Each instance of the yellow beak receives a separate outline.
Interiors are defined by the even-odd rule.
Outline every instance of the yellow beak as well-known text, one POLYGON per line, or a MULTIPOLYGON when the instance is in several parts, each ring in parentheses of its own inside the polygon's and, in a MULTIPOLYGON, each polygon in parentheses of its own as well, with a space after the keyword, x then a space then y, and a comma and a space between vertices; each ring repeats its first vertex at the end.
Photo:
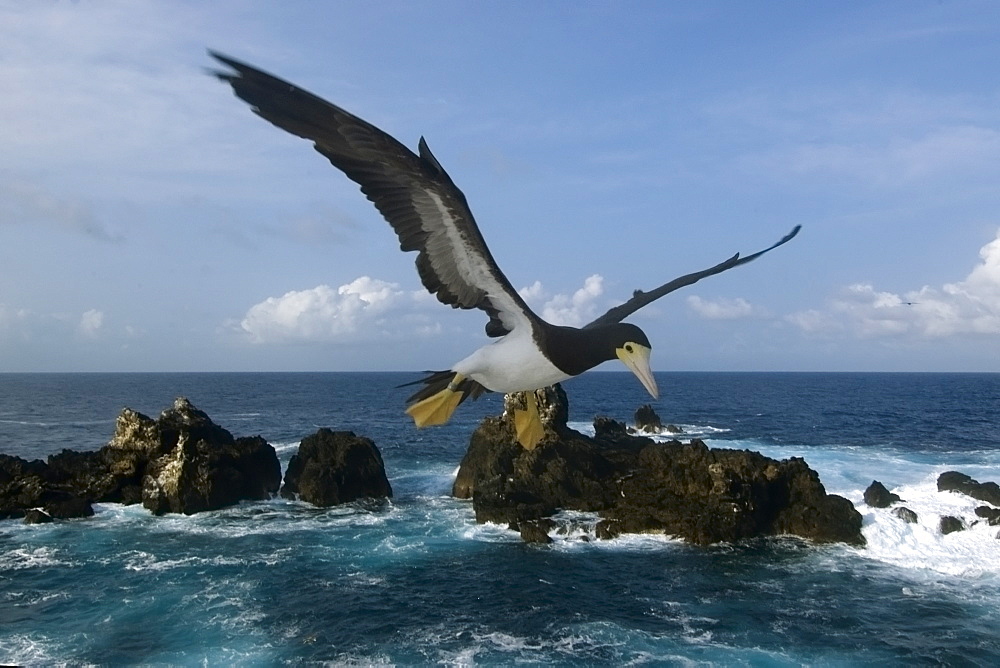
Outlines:
POLYGON ((617 356, 636 376, 654 399, 658 399, 658 388, 650 367, 650 348, 632 343, 624 347, 616 349, 617 356))

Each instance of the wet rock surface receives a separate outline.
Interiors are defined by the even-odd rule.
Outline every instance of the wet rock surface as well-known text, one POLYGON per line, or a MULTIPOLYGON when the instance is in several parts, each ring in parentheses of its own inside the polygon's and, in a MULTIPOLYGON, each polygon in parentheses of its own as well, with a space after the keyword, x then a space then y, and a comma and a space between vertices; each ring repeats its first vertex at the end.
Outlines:
POLYGON ((965 526, 960 518, 952 516, 944 516, 940 518, 939 527, 940 532, 945 535, 959 531, 965 530, 965 526))
POLYGON ((1000 485, 994 482, 980 483, 967 475, 956 471, 947 471, 938 477, 937 485, 939 491, 949 491, 961 493, 978 500, 984 501, 995 506, 1000 506, 1000 485))
MULTIPOLYGON (((862 545, 861 516, 847 499, 827 493, 815 472, 800 458, 777 461, 751 451, 712 449, 700 441, 659 443, 645 437, 630 435, 614 420, 600 419, 595 425, 595 439, 568 428, 564 417, 544 421, 546 436, 538 447, 529 451, 517 445, 509 419, 505 416, 486 418, 473 435, 453 487, 454 496, 472 499, 477 521, 519 525, 549 517, 560 510, 596 511, 604 518, 597 527, 597 536, 607 538, 625 533, 650 532, 670 534, 701 545, 764 536, 791 534, 822 542, 838 541, 862 545)), ((546 388, 546 401, 568 404, 560 387, 546 388)), ((552 409, 551 416, 566 416, 569 409, 552 409)))
POLYGON ((187 514, 224 507, 245 500, 266 498, 277 492, 282 475, 275 451, 262 437, 236 438, 184 398, 179 398, 155 420, 126 407, 117 418, 115 431, 109 442, 99 450, 82 452, 65 450, 42 461, 0 455, 0 518, 25 517, 29 510, 38 508, 55 520, 93 515, 92 504, 98 502, 141 503, 155 513, 178 512, 187 514))
POLYGON ((865 491, 863 496, 866 504, 872 507, 881 508, 885 508, 902 500, 899 496, 891 492, 880 482, 875 479, 865 491))
MULTIPOLYGON (((970 512, 965 512, 960 515, 932 516, 937 518, 937 530, 944 535, 973 528, 982 522, 990 526, 1000 525, 1000 498, 1000 487, 994 482, 980 483, 967 475, 956 471, 948 471, 938 476, 937 487, 939 493, 958 493, 992 505, 978 505, 970 512)), ((890 493, 879 481, 874 481, 865 492, 864 497, 867 505, 877 508, 884 508, 901 501, 900 496, 890 493)), ((892 515, 912 524, 921 524, 919 515, 911 509, 903 506, 898 506, 892 510, 892 515)))
POLYGON ((387 478, 382 457, 374 442, 349 431, 335 431, 324 428, 303 439, 296 454, 290 460, 281 494, 285 498, 298 498, 318 506, 330 506, 365 498, 392 498, 392 490, 387 478))
POLYGON ((638 432, 660 434, 665 428, 660 418, 651 405, 647 404, 637 409, 634 416, 635 427, 638 432))

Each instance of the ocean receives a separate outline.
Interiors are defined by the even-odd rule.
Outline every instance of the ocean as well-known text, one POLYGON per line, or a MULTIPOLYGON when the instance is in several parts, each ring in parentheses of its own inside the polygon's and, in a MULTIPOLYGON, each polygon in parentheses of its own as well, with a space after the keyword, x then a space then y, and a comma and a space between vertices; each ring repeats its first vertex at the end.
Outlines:
MULTIPOLYGON (((528 545, 504 526, 475 524, 471 503, 448 496, 455 472, 479 419, 502 411, 502 396, 464 403, 449 426, 417 431, 402 411, 412 373, 178 373, 174 374, 0 374, 0 453, 40 459, 64 449, 95 450, 110 439, 117 414, 126 406, 155 417, 178 396, 185 396, 236 436, 262 435, 275 447, 284 467, 302 438, 323 426, 371 437, 381 450, 395 495, 390 502, 367 502, 326 509, 277 498, 198 515, 154 517, 140 506, 98 504, 95 517, 38 526, 0 520, 0 663, 30 665, 270 665, 320 663, 358 665, 789 665, 1000 665, 1000 528, 981 524, 944 536, 936 527, 941 515, 971 514, 978 501, 935 491, 938 474, 957 469, 981 481, 1000 480, 1000 374, 754 373, 657 373, 662 397, 653 406, 662 418, 717 448, 750 448, 775 458, 803 456, 830 491, 848 497, 863 515, 867 546, 815 545, 790 537, 698 548, 664 536, 639 535, 593 541, 591 517, 580 515, 579 529, 546 546, 528 545), (915 526, 863 503, 862 492, 875 478, 900 495, 922 520, 915 526)), ((597 414, 627 421, 648 396, 631 374, 595 372, 566 382, 572 426, 586 432, 597 414)))

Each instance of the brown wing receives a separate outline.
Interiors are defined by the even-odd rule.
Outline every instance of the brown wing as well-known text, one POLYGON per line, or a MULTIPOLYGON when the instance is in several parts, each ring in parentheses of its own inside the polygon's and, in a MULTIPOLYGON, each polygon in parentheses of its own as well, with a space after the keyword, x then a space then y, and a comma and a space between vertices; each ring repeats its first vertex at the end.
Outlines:
POLYGON ((236 95, 251 105, 254 112, 285 131, 314 142, 314 148, 358 185, 396 232, 402 251, 418 251, 416 265, 423 285, 442 302, 456 308, 484 310, 491 318, 485 329, 490 336, 502 336, 518 326, 528 326, 537 319, 495 263, 464 197, 421 138, 417 155, 388 134, 344 110, 296 86, 234 59, 209 51, 212 56, 230 68, 232 72, 212 71, 215 76, 231 85, 236 95))

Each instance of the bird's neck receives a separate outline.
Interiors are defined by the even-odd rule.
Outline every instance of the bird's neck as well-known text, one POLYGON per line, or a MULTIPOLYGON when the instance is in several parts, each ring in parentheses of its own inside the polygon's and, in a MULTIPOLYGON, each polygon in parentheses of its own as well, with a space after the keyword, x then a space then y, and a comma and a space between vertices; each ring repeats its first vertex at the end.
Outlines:
POLYGON ((604 328, 597 328, 585 330, 571 327, 558 326, 542 322, 535 328, 535 340, 555 366, 571 376, 576 376, 604 362, 615 358, 614 349, 605 333, 604 328))

